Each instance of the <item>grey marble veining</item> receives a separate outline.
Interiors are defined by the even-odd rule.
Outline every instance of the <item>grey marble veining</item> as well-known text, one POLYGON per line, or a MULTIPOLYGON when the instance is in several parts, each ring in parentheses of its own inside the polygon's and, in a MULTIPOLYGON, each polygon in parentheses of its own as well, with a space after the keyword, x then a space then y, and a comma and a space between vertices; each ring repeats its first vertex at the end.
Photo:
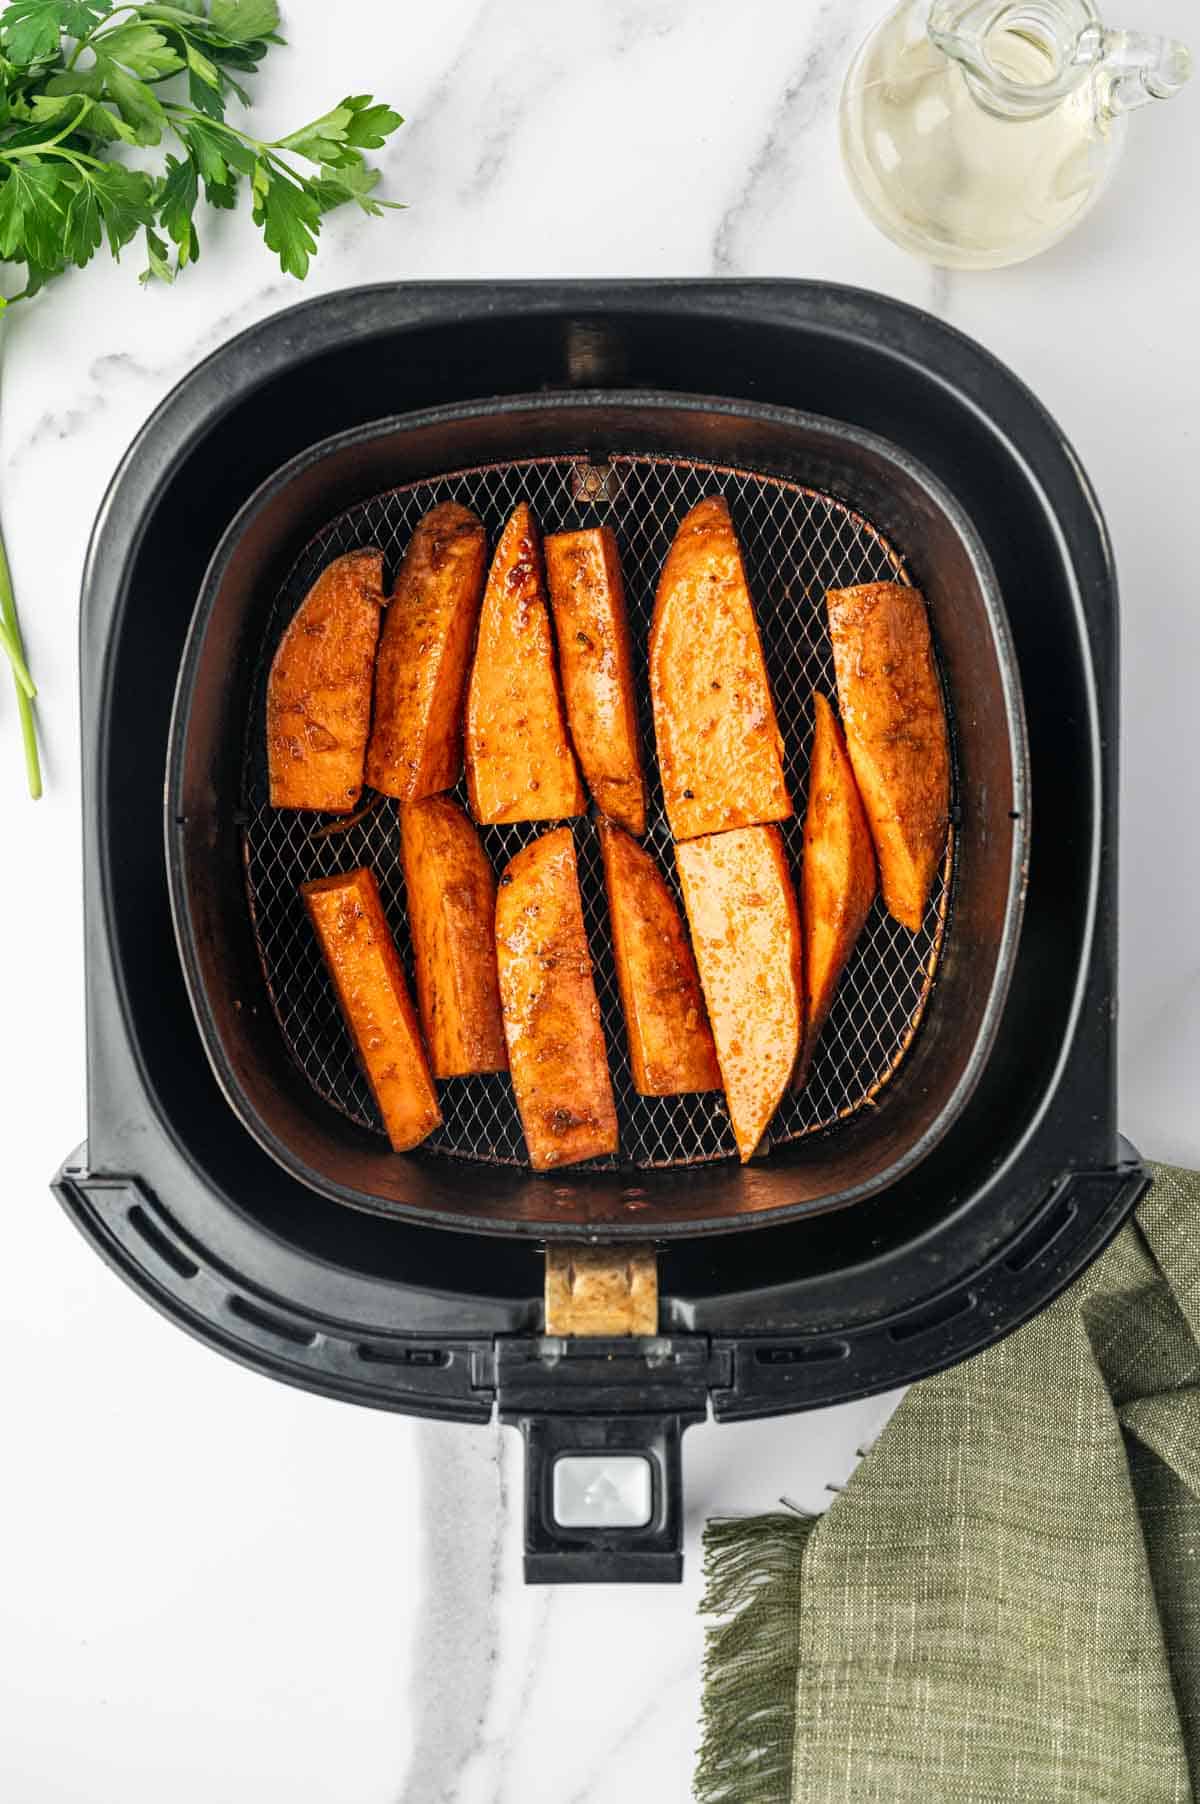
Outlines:
POLYGON ((414 1438, 422 1496, 423 1584, 420 1604, 410 1630, 418 1651, 410 1684, 413 1739, 411 1763, 396 1804, 454 1804, 464 1772, 481 1749, 502 1645, 499 1612, 508 1511, 508 1491, 498 1426, 478 1435, 445 1435, 440 1425, 420 1424, 414 1438))
POLYGON ((813 127, 828 126, 834 114, 837 94, 847 61, 862 30, 853 10, 834 0, 825 0, 815 9, 797 9, 797 16, 808 22, 798 64, 785 75, 779 98, 765 122, 765 136, 749 167, 744 183, 718 221, 713 248, 713 273, 732 276, 745 268, 745 240, 770 229, 770 217, 781 201, 805 190, 806 156, 813 127))
MULTIPOLYGON (((294 298, 281 279, 260 283, 252 294, 208 322, 204 329, 183 346, 171 347, 163 357, 151 359, 139 350, 108 351, 93 358, 82 375, 82 394, 61 408, 49 407, 36 414, 16 442, 9 445, 10 431, 5 432, 4 465, 14 468, 48 440, 63 440, 81 435, 106 410, 114 393, 124 399, 138 387, 155 401, 210 352, 279 303, 294 298)), ((31 311, 10 326, 9 341, 0 345, 0 352, 10 368, 21 355, 27 329, 36 331, 36 315, 31 311)))

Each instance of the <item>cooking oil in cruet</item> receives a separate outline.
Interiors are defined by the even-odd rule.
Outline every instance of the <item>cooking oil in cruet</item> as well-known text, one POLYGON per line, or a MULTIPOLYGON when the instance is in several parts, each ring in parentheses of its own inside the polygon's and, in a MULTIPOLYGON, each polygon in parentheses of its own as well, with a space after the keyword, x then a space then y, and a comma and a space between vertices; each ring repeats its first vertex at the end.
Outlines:
POLYGON ((1090 0, 1034 0, 1014 5, 981 0, 967 6, 905 0, 864 43, 847 78, 841 109, 842 146, 849 178, 863 206, 879 226, 906 249, 946 266, 987 267, 1021 260, 1061 238, 1096 201, 1115 163, 1126 111, 1146 99, 1165 97, 1186 80, 1191 61, 1180 45, 1102 29, 1090 0))

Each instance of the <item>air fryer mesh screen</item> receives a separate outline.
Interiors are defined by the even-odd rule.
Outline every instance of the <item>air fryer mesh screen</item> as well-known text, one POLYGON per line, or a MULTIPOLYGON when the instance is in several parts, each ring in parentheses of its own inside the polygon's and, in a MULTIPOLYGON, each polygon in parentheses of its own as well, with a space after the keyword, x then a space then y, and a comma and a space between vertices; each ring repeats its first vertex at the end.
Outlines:
MULTIPOLYGON (((269 616, 248 733, 244 775, 244 848, 249 899, 266 979, 286 1044, 314 1088, 355 1122, 383 1131, 298 893, 301 882, 365 864, 374 868, 406 968, 411 966, 394 801, 385 798, 352 826, 331 833, 317 816, 271 809, 266 795, 265 680, 280 634, 324 563, 355 546, 379 546, 389 580, 422 513, 448 498, 470 505, 495 539, 517 501, 529 500, 545 532, 607 522, 619 540, 636 655, 643 671, 655 583, 681 515, 707 494, 725 493, 739 531, 778 710, 796 816, 784 829, 794 869, 799 870, 814 686, 835 694, 823 599, 826 589, 872 580, 906 580, 901 558, 868 523, 834 499, 774 477, 663 456, 615 456, 600 469, 571 456, 533 459, 466 469, 390 491, 348 510, 317 533, 289 573, 269 616)), ((771 1128, 774 1145, 816 1132, 870 1104, 903 1057, 924 1010, 941 951, 952 871, 952 846, 917 935, 898 926, 877 902, 836 996, 805 1091, 786 1097, 771 1128)), ((592 1161, 592 1167, 656 1168, 721 1159, 736 1151, 720 1094, 645 1099, 633 1089, 619 1002, 596 835, 589 820, 574 822, 583 898, 620 1124, 621 1158, 592 1161)), ((519 1118, 507 1076, 486 1076, 439 1084, 444 1123, 423 1150, 478 1161, 527 1164, 519 1118)), ((671 841, 652 755, 646 757, 650 799, 647 844, 678 894, 671 841)), ((482 828, 483 841, 497 871, 551 822, 482 828)), ((643 680, 638 695, 644 748, 654 744, 648 687, 643 680)))

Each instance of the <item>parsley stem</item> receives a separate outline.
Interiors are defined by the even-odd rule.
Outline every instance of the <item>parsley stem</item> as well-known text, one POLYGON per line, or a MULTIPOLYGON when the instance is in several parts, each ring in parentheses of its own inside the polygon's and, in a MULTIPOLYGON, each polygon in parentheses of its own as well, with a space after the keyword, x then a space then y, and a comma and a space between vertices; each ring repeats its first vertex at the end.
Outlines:
POLYGON ((216 134, 232 137, 248 148, 260 154, 264 153, 273 146, 264 141, 255 138, 224 120, 216 120, 187 103, 165 100, 161 102, 165 113, 179 115, 186 121, 196 121, 216 134))
POLYGON ((83 102, 80 110, 52 137, 37 144, 23 147, 18 147, 10 152, 5 152, 5 156, 16 156, 30 153, 38 155, 57 147, 78 128, 91 106, 91 100, 83 94, 73 97, 83 102))
POLYGON ((0 150, 0 161, 9 162, 28 156, 37 158, 47 154, 66 160, 81 168, 85 165, 96 168, 107 167, 104 160, 79 151, 62 148, 55 141, 27 146, 20 146, 10 149, 0 150))
POLYGON ((65 65, 67 71, 73 70, 83 49, 89 46, 92 40, 106 28, 118 14, 137 11, 139 7, 135 4, 127 4, 114 7, 83 36, 78 40, 72 53, 65 65))
POLYGON ((9 564, 2 536, 0 534, 0 621, 5 629, 6 650, 8 640, 12 640, 17 656, 13 661, 14 677, 16 685, 18 711, 24 748, 29 795, 36 801, 42 794, 42 781, 32 700, 34 690, 30 679, 30 691, 26 691, 21 679, 21 670, 28 677, 9 564))
POLYGON ((9 659, 17 685, 30 700, 36 697, 36 686, 28 669, 21 647, 5 620, 0 619, 0 647, 9 659))

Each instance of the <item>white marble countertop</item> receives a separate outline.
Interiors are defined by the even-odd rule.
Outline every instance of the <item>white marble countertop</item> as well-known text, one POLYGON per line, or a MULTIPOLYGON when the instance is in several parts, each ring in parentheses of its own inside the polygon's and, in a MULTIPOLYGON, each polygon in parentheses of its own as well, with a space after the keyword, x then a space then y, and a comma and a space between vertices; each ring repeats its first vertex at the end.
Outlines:
MULTIPOLYGON (((1195 750, 1200 648, 1194 529, 1200 488, 1200 91, 1136 119, 1115 189, 1075 237, 1036 264, 994 275, 946 277, 909 260, 874 233, 849 200, 837 161, 833 112, 842 69, 882 0, 615 0, 585 8, 542 0, 442 0, 436 7, 399 8, 378 0, 292 0, 285 17, 292 48, 274 53, 257 85, 263 116, 285 128, 368 86, 410 118, 384 154, 388 193, 410 207, 377 223, 336 216, 305 290, 276 273, 244 218, 206 219, 201 262, 171 291, 138 289, 135 258, 66 278, 8 324, 0 415, 0 499, 32 661, 41 685, 48 797, 26 804, 9 683, 0 683, 0 820, 4 824, 2 1084, 6 1187, 0 1281, 3 1580, 0 1639, 0 1795, 27 1804, 629 1804, 686 1804, 699 1700, 698 1529, 711 1512, 822 1501, 888 1405, 688 1434, 689 1575, 682 1589, 527 1592, 520 1583, 520 1447, 509 1432, 430 1426, 332 1404, 264 1382, 194 1344, 130 1294, 78 1237, 46 1191, 48 1176, 84 1133, 76 612, 87 531, 120 453, 149 411, 199 357, 237 331, 307 293, 366 281, 513 275, 786 275, 863 283, 931 308, 982 340, 1035 388, 1072 438, 1108 512, 1124 589, 1121 1123, 1150 1155, 1200 1163, 1199 759, 1195 750)), ((1190 0, 1123 0, 1124 24, 1195 31, 1190 0)))

